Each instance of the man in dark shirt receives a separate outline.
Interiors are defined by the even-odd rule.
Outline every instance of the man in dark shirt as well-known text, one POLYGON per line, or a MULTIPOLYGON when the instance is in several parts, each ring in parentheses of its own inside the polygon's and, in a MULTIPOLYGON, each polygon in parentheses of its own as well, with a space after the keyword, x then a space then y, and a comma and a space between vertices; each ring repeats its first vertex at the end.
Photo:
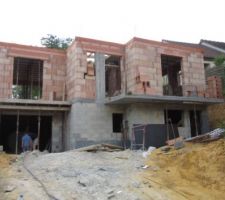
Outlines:
POLYGON ((22 146, 23 152, 28 151, 30 151, 32 148, 32 140, 29 134, 25 133, 22 138, 22 146))

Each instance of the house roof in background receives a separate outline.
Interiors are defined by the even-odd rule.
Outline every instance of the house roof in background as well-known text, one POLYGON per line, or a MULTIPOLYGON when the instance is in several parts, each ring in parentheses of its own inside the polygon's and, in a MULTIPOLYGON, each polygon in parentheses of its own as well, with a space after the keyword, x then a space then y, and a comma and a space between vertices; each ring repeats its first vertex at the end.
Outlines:
POLYGON ((221 42, 208 40, 203 40, 203 38, 200 42, 200 44, 205 43, 207 43, 215 47, 225 50, 225 42, 221 42))
MULTIPOLYGON (((209 40, 201 40, 199 44, 197 43, 188 43, 175 41, 167 40, 162 40, 163 42, 168 43, 173 43, 178 45, 190 47, 201 48, 203 50, 204 56, 205 58, 212 59, 220 55, 225 54, 220 51, 215 49, 212 49, 208 47, 203 45, 202 43, 201 45, 201 41, 205 41, 205 42, 209 40)), ((224 49, 225 47, 225 43, 221 42, 215 42, 218 43, 223 43, 219 45, 223 46, 221 45, 224 44, 224 49)), ((211 42, 213 42, 212 40, 211 42)), ((211 43, 210 45, 212 45, 211 43)), ((218 48, 220 48, 219 46, 218 48)))

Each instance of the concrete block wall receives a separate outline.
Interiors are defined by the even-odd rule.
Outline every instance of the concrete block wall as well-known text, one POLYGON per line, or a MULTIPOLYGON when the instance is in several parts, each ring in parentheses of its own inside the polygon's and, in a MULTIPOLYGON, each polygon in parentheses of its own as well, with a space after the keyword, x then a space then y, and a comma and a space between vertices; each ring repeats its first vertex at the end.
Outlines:
POLYGON ((0 98, 11 98, 12 94, 12 89, 13 71, 13 58, 8 56, 8 49, 0 46, 0 98))
POLYGON ((162 106, 156 105, 146 104, 142 103, 138 103, 136 104, 132 104, 127 107, 126 112, 126 120, 128 120, 129 132, 129 136, 131 139, 132 128, 134 124, 164 124, 164 110, 162 106))
POLYGON ((62 115, 64 114, 61 113, 55 113, 52 117, 52 152, 59 152, 63 150, 62 140, 63 128, 63 119, 62 115))
POLYGON ((71 111, 68 116, 68 129, 67 129, 69 137, 67 143, 67 149, 71 149, 92 144, 105 142, 117 144, 121 144, 121 133, 113 133, 112 126, 112 113, 125 113, 124 107, 120 106, 106 106, 102 104, 79 102, 75 102, 72 106, 71 111))
POLYGON ((128 93, 137 94, 159 95, 163 95, 162 77, 161 62, 161 54, 180 57, 182 58, 182 76, 184 91, 184 95, 188 95, 186 90, 190 90, 190 88, 199 88, 199 90, 205 89, 205 76, 203 60, 203 56, 202 52, 198 49, 190 48, 182 48, 181 46, 177 46, 169 44, 136 38, 135 38, 126 44, 126 67, 127 85, 127 89, 128 93))

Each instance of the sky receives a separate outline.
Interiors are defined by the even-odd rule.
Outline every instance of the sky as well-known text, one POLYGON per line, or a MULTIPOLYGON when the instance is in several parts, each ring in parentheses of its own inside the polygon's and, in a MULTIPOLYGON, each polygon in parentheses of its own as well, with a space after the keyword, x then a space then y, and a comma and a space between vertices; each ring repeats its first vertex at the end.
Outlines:
POLYGON ((125 43, 135 36, 148 39, 159 41, 163 39, 187 42, 198 43, 201 39, 205 39, 225 42, 225 0, 3 0, 0 5, 0 41, 5 42, 10 42, 29 45, 41 46, 40 39, 48 34, 52 34, 62 38, 79 36, 120 43, 125 43))

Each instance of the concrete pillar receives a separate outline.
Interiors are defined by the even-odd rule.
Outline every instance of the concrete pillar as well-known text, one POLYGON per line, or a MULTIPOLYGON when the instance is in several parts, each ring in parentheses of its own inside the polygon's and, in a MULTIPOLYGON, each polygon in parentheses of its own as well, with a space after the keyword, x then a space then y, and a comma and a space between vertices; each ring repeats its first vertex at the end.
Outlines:
POLYGON ((201 134, 207 133, 210 129, 209 127, 208 114, 206 110, 202 110, 200 114, 200 118, 201 130, 201 134))
POLYGON ((183 114, 184 116, 183 115, 184 119, 184 125, 185 129, 186 129, 184 133, 186 134, 182 135, 184 138, 188 138, 191 137, 190 119, 189 110, 184 110, 183 114))
POLYGON ((104 103, 105 97, 105 59, 104 54, 98 53, 96 53, 95 56, 96 75, 96 102, 99 103, 104 103))
POLYGON ((52 118, 52 152, 58 152, 62 151, 62 128, 63 124, 62 117, 62 113, 55 113, 52 118))

